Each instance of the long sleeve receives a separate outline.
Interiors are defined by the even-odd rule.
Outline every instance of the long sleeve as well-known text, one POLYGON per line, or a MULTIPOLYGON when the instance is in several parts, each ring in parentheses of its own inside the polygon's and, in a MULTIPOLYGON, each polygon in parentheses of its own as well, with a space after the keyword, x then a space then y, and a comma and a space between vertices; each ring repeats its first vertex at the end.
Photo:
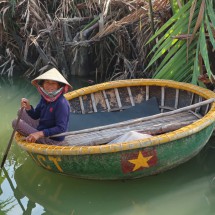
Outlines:
POLYGON ((38 104, 35 109, 33 108, 35 107, 31 106, 31 110, 26 111, 29 116, 33 119, 35 119, 35 120, 40 118, 41 112, 42 100, 42 98, 38 104))
POLYGON ((44 134, 46 137, 61 133, 66 132, 68 128, 69 116, 70 109, 68 103, 69 102, 65 99, 61 99, 57 104, 55 107, 54 115, 55 121, 54 126, 52 127, 43 129, 44 134))

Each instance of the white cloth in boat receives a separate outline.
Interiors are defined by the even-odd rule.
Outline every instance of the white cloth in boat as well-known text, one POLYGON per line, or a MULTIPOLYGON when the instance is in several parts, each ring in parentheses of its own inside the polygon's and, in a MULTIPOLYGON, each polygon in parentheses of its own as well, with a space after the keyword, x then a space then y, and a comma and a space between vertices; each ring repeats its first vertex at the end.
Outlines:
POLYGON ((136 131, 130 131, 116 138, 108 143, 109 144, 121 143, 130 141, 134 140, 143 139, 145 139, 153 136, 148 134, 143 134, 136 131))

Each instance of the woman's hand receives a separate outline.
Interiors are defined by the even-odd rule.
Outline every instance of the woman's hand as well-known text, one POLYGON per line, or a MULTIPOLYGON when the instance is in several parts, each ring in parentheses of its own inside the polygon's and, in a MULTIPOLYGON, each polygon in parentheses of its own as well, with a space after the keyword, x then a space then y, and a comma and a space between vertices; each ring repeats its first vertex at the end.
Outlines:
POLYGON ((21 107, 22 107, 27 110, 31 110, 31 106, 29 100, 25 98, 22 98, 21 101, 21 107))
POLYGON ((26 137, 26 141, 29 142, 37 142, 35 141, 42 137, 44 137, 44 133, 41 131, 33 133, 26 137))

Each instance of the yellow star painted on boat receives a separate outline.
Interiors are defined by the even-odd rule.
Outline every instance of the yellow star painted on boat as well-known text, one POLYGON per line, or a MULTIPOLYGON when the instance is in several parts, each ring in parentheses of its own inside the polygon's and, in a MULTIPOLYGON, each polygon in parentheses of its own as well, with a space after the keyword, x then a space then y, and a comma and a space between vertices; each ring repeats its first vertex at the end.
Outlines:
POLYGON ((148 168, 149 166, 148 162, 153 156, 144 157, 140 151, 139 152, 138 157, 136 159, 128 160, 129 162, 135 165, 133 169, 133 171, 134 171, 142 167, 148 168))

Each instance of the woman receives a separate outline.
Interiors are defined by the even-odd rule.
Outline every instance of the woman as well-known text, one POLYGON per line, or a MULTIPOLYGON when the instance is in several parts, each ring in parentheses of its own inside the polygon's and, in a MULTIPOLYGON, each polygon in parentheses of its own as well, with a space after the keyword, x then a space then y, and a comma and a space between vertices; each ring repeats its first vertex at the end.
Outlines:
MULTIPOLYGON (((36 108, 33 108, 28 99, 24 98, 21 99, 21 106, 24 110, 18 125, 17 131, 26 136, 26 142, 36 142, 45 144, 60 145, 64 145, 64 136, 52 138, 50 137, 53 135, 65 132, 67 131, 69 119, 70 107, 68 102, 63 95, 65 93, 70 89, 72 89, 72 87, 60 73, 57 69, 53 68, 36 78, 30 82, 36 87, 38 91, 41 95, 41 99, 36 108)), ((15 119, 12 124, 14 128, 16 124, 16 120, 15 119)))

